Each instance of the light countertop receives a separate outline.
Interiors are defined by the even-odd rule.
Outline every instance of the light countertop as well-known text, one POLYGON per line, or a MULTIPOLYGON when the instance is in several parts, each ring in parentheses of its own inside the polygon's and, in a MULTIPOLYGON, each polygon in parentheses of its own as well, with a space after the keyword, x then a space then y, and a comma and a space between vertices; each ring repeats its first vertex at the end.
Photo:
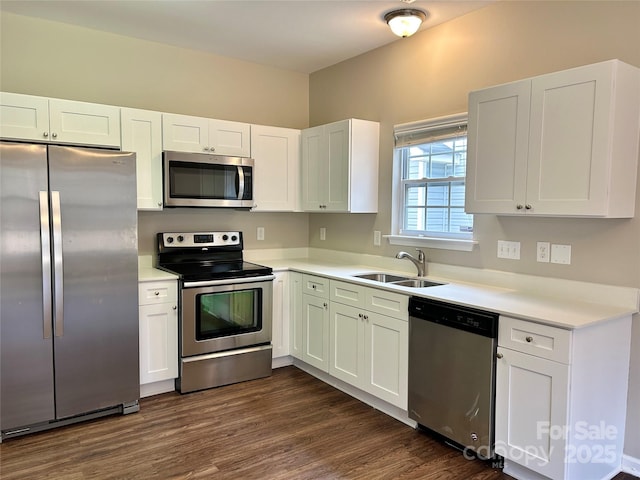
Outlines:
MULTIPOLYGON (((480 309, 566 329, 575 329, 632 315, 638 311, 638 291, 633 289, 566 281, 560 281, 565 290, 554 288, 554 295, 540 286, 557 280, 538 277, 540 283, 524 284, 517 279, 512 282, 516 288, 492 285, 470 275, 463 279, 449 276, 446 268, 440 271, 436 268, 429 268, 434 273, 426 278, 444 285, 421 288, 404 287, 352 277, 360 273, 381 272, 393 273, 405 276, 415 276, 406 272, 364 264, 335 263, 324 259, 261 259, 258 263, 270 266, 275 272, 290 271, 323 276, 329 278, 387 290, 480 309), (591 298, 598 298, 599 302, 591 302, 591 298), (470 276, 474 282, 467 281, 470 276)), ((156 281, 176 279, 175 275, 151 267, 150 262, 140 262, 139 281, 156 281)))

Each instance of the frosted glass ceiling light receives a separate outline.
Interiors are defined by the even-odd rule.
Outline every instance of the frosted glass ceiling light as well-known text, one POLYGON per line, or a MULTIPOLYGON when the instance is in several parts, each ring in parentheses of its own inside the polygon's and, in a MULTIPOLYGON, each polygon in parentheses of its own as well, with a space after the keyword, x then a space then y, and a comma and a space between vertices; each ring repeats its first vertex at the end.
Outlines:
POLYGON ((413 35, 419 28, 422 23, 426 18, 426 14, 424 11, 415 9, 401 9, 399 10, 395 10, 385 14, 384 19, 387 23, 394 34, 400 37, 407 37, 413 35))

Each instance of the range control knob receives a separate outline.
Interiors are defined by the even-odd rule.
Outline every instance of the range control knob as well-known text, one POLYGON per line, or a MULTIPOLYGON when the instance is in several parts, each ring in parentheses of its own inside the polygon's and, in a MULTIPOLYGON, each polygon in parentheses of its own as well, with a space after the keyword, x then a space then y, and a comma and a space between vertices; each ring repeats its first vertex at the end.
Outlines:
POLYGON ((179 242, 183 242, 184 238, 182 235, 180 235, 177 237, 177 241, 179 242))
POLYGON ((224 234, 222 237, 223 241, 227 241, 229 237, 227 236, 229 235, 224 234))
POLYGON ((167 237, 166 240, 167 243, 169 244, 173 243, 174 239, 173 237, 167 237))
POLYGON ((235 235, 234 234, 231 238, 231 240, 235 242, 236 240, 237 242, 238 237, 235 235))

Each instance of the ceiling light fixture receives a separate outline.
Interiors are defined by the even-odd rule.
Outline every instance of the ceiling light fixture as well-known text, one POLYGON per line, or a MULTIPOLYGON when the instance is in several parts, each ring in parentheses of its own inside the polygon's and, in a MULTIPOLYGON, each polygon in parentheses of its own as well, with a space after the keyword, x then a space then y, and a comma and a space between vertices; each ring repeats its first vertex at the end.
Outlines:
POLYGON ((389 12, 384 15, 384 19, 394 34, 404 38, 413 35, 419 28, 422 23, 427 17, 426 12, 416 9, 401 9, 389 12))

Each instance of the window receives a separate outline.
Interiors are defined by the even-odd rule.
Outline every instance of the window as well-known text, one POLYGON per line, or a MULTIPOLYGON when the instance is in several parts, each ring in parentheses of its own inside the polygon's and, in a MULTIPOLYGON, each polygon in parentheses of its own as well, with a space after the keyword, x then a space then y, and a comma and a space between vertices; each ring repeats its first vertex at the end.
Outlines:
POLYGON ((471 240, 473 229, 473 216, 464 212, 467 147, 466 125, 468 116, 464 114, 408 124, 394 126, 395 144, 395 155, 394 196, 396 204, 394 222, 396 235, 408 237, 433 237, 471 240))

